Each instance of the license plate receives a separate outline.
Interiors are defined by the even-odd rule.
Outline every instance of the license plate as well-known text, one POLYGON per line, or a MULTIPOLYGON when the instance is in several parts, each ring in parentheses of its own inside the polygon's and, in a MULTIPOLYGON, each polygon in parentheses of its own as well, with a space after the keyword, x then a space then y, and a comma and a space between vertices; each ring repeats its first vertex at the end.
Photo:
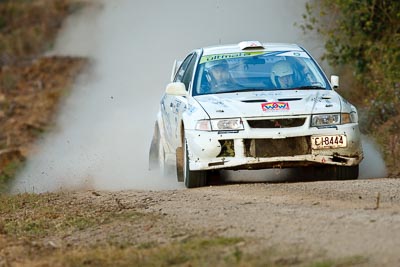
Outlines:
POLYGON ((344 135, 327 135, 325 136, 312 136, 311 138, 312 148, 314 149, 333 148, 347 147, 347 137, 344 135))

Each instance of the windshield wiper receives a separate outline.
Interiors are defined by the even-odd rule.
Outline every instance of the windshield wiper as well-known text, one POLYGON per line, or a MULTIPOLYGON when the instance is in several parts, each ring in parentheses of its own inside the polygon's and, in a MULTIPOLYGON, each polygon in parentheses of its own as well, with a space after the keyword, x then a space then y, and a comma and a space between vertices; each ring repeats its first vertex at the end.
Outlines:
POLYGON ((247 88, 245 89, 240 89, 229 91, 223 92, 226 93, 231 93, 244 92, 259 91, 264 91, 268 89, 264 89, 258 88, 259 89, 253 88, 247 88))

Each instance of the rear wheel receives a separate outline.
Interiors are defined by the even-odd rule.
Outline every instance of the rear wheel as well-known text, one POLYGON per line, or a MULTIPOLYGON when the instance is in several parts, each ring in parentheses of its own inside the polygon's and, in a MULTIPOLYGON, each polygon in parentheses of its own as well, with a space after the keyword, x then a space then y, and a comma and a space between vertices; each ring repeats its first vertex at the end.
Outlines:
POLYGON ((207 182, 207 171, 191 171, 189 167, 189 160, 187 144, 185 139, 183 153, 183 179, 186 187, 189 188, 193 188, 206 186, 207 182))

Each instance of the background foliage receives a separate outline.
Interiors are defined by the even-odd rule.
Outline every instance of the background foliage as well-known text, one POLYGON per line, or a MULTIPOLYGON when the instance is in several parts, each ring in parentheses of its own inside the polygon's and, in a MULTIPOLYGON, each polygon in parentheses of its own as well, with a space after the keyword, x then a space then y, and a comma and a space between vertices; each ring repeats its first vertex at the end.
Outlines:
POLYGON ((342 94, 358 107, 361 112, 361 119, 360 123, 362 132, 373 136, 381 146, 391 175, 396 176, 400 175, 399 159, 400 155, 400 51, 400 1, 380 0, 313 0, 306 4, 306 14, 303 15, 304 21, 301 27, 305 32, 316 31, 324 38, 326 52, 323 58, 341 75, 342 79, 341 87, 343 91, 342 94))

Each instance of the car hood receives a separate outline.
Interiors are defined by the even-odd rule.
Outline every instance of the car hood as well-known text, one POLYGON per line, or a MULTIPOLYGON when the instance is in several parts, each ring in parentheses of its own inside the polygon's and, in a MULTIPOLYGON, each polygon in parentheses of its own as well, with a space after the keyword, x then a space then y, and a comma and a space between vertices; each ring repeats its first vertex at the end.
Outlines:
POLYGON ((273 116, 281 116, 304 115, 320 113, 337 113, 341 111, 341 105, 342 101, 340 96, 334 90, 288 90, 286 91, 273 91, 267 92, 263 91, 231 93, 196 96, 194 97, 211 118, 246 117, 273 116))

